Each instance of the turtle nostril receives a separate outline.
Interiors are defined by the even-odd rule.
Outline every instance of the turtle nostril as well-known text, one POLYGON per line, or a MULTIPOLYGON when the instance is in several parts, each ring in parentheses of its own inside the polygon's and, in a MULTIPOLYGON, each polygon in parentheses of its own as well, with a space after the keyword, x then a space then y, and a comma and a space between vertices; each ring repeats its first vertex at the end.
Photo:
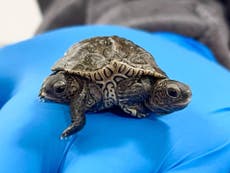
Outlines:
POLYGON ((185 95, 186 93, 187 97, 191 97, 192 95, 192 94, 191 90, 187 89, 189 90, 186 90, 185 95))

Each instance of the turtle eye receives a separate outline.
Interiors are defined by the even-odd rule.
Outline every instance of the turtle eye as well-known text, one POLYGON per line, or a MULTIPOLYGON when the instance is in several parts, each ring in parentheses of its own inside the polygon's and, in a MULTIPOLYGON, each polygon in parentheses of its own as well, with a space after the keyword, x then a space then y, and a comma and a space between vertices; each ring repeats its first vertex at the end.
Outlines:
POLYGON ((169 85, 167 88, 167 95, 173 98, 178 98, 180 95, 180 90, 178 86, 176 85, 169 85))
POLYGON ((64 92, 66 88, 66 83, 63 81, 59 81, 55 83, 54 84, 53 86, 55 93, 60 94, 64 92))

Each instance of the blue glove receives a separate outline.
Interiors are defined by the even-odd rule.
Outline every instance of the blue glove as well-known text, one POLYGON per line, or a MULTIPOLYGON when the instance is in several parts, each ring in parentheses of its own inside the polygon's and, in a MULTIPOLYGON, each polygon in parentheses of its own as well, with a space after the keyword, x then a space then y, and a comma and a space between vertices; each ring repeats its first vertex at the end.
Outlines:
POLYGON ((57 172, 70 173, 74 172, 83 173, 92 172, 97 173, 145 173, 154 172, 177 173, 230 173, 230 94, 229 90, 230 82, 230 73, 217 64, 208 49, 196 41, 173 34, 165 33, 159 33, 151 34, 131 29, 112 26, 86 26, 84 27, 76 27, 58 30, 38 36, 30 40, 0 49, 0 173, 34 173, 57 172), (158 117, 153 116, 143 119, 137 119, 117 116, 111 113, 87 113, 87 122, 84 129, 68 140, 59 140, 60 133, 68 126, 70 119, 68 106, 50 102, 44 103, 38 99, 38 93, 44 78, 50 74, 50 68, 74 42, 99 35, 118 35, 131 40, 142 47, 151 52, 159 66, 167 73, 170 78, 189 84, 193 92, 192 103, 185 109, 166 116, 158 117))

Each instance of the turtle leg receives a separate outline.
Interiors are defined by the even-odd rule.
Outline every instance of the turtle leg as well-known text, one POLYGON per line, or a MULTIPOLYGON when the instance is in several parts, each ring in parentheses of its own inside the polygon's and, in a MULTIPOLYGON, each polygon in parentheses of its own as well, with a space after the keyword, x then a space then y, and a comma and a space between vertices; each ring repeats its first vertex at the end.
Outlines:
POLYGON ((63 132, 61 136, 61 139, 67 138, 69 136, 81 130, 84 126, 86 121, 85 112, 89 110, 92 107, 98 104, 101 99, 101 97, 100 93, 96 87, 88 85, 89 86, 84 87, 81 93, 71 100, 70 107, 71 119, 71 123, 63 132))
POLYGON ((134 117, 143 118, 149 115, 149 111, 145 107, 143 104, 139 103, 140 104, 136 103, 132 105, 128 105, 124 103, 120 105, 121 109, 126 113, 134 117))
POLYGON ((148 78, 129 78, 119 83, 118 87, 117 96, 118 94, 119 105, 123 111, 127 113, 132 116, 141 118, 147 116, 149 112, 147 108, 145 107, 143 103, 148 96, 149 93, 151 88, 151 84, 148 78))
POLYGON ((71 123, 63 132, 61 136, 61 139, 67 138, 69 136, 82 129, 85 124, 85 109, 84 105, 86 97, 86 92, 84 88, 83 90, 78 96, 71 100, 70 105, 71 123))
POLYGON ((129 103, 134 102, 141 102, 147 98, 150 92, 151 88, 151 84, 150 79, 146 78, 128 78, 118 83, 118 88, 116 92, 118 97, 119 102, 125 102, 129 103))

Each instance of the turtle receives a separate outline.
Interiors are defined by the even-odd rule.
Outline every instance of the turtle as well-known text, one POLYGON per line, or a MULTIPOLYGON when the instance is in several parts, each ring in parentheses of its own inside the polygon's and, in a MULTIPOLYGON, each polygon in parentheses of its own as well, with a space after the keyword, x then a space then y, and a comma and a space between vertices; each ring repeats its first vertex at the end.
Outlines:
POLYGON ((192 93, 189 86, 179 81, 170 79, 166 74, 156 63, 152 55, 143 48, 128 39, 114 35, 115 36, 100 36, 86 39, 76 43, 67 50, 63 57, 58 60, 51 68, 52 72, 44 81, 41 87, 39 95, 41 99, 70 105, 71 124, 62 132, 61 139, 66 138, 81 130, 84 126, 86 121, 85 112, 97 112, 114 108, 118 108, 131 117, 141 118, 146 117, 152 113, 156 115, 162 115, 171 113, 185 108, 190 102, 192 93))

